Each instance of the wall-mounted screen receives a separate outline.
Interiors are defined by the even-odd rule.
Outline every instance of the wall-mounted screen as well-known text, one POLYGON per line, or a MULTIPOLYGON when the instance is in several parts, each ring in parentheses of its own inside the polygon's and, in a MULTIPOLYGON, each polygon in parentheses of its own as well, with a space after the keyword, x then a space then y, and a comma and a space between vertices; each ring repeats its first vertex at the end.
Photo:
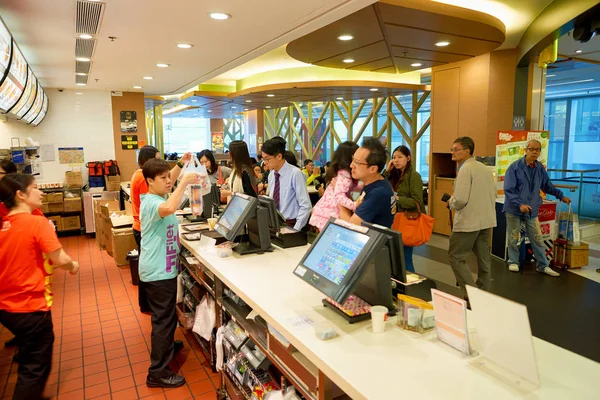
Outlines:
POLYGON ((9 71, 4 81, 0 87, 0 111, 5 113, 15 105, 21 96, 21 95, 24 90, 27 77, 27 63, 17 45, 13 42, 12 53, 9 71))
POLYGON ((29 110, 33 104, 36 95, 37 83, 37 79, 29 67, 28 70, 28 76, 26 85, 23 94, 19 100, 15 105, 9 112, 11 114, 21 119, 29 110))
POLYGON ((35 119, 42 109, 44 93, 38 81, 37 86, 37 92, 35 100, 31 109, 27 112, 23 118, 23 121, 30 123, 35 119))
POLYGON ((0 19, 0 84, 2 81, 2 79, 6 72, 10 60, 11 48, 11 36, 4 23, 0 19))
POLYGON ((39 125, 43 119, 44 119, 47 114, 48 104, 48 99, 46 94, 44 92, 44 97, 42 109, 38 116, 33 120, 32 125, 35 126, 39 125))

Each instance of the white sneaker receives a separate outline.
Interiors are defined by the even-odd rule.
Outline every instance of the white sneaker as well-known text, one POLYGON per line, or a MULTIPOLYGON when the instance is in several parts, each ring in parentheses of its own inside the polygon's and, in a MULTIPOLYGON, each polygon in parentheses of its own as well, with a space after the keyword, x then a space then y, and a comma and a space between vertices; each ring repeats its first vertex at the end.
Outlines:
POLYGON ((547 266, 543 268, 545 269, 537 269, 538 272, 546 274, 553 277, 557 277, 561 275, 557 272, 551 269, 551 268, 547 266))
POLYGON ((511 264, 510 264, 508 268, 510 270, 508 271, 514 272, 518 272, 519 270, 519 264, 513 263, 511 264))

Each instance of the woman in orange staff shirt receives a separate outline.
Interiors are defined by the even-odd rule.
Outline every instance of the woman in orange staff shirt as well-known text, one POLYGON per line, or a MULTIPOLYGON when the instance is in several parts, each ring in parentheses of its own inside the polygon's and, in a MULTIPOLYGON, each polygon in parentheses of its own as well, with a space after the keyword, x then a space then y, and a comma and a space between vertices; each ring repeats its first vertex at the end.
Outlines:
MULTIPOLYGON (((142 166, 149 160, 155 158, 160 158, 160 152, 156 147, 148 145, 141 148, 138 155, 138 168, 134 173, 131 179, 130 186, 130 198, 132 206, 132 212, 134 220, 132 228, 135 241, 138 247, 138 251, 141 251, 141 228, 139 216, 141 201, 140 196, 148 192, 148 186, 142 174, 142 166)), ((171 181, 175 183, 179 176, 184 165, 191 160, 191 153, 184 153, 182 158, 178 161, 176 166, 171 169, 170 176, 171 181)), ((146 299, 144 290, 142 290, 143 282, 138 282, 138 302, 141 312, 150 312, 150 308, 146 299)))
POLYGON ((34 177, 30 175, 10 173, 0 181, 0 199, 8 209, 8 215, 2 218, 0 228, 0 298, 0 323, 10 330, 18 339, 19 364, 17 381, 12 400, 40 400, 52 365, 52 351, 54 339, 51 308, 53 302, 52 281, 53 265, 68 270, 73 275, 79 271, 79 264, 71 259, 63 250, 50 221, 38 215, 32 215, 33 211, 41 206, 42 192, 37 188, 34 177), (44 254, 48 257, 52 265, 45 259, 44 254))

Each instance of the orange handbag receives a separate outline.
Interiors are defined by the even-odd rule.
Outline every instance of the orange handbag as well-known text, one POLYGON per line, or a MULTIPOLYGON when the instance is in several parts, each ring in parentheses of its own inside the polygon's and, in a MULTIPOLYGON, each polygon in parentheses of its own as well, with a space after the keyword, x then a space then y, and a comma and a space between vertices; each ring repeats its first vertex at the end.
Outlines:
POLYGON ((417 211, 411 211, 397 212, 393 221, 392 229, 402 233, 402 241, 405 246, 415 247, 424 244, 430 240, 432 233, 434 222, 434 218, 421 212, 419 204, 415 201, 417 207, 417 211))

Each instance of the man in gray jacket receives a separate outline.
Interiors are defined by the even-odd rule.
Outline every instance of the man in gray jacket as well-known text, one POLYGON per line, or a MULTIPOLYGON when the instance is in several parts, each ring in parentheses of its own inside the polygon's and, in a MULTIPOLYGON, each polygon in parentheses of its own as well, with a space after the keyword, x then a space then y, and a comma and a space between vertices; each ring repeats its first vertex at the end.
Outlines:
POLYGON ((478 277, 476 286, 483 290, 489 290, 491 278, 490 273, 490 250, 489 246, 492 228, 496 226, 496 217, 495 208, 496 190, 492 172, 485 166, 473 157, 475 142, 469 137, 460 137, 455 140, 451 149, 452 158, 457 164, 457 175, 454 186, 454 193, 448 202, 450 208, 455 211, 453 229, 450 237, 449 252, 450 263, 458 283, 466 299, 467 298, 466 285, 475 286, 475 283, 467 262, 469 254, 473 251, 477 257, 478 267, 478 277))

